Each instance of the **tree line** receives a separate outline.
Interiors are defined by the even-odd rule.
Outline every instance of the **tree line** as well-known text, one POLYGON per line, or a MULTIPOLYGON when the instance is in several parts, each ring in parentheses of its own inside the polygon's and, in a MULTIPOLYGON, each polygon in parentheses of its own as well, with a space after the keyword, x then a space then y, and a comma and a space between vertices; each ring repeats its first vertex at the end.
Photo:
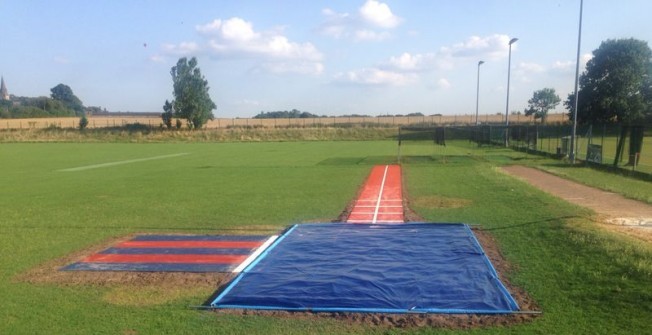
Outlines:
POLYGON ((59 84, 52 88, 50 97, 33 97, 11 96, 11 100, 6 100, 0 101, 0 118, 28 118, 51 117, 58 117, 81 116, 84 114, 86 108, 78 97, 74 94, 69 86, 63 84, 59 84))

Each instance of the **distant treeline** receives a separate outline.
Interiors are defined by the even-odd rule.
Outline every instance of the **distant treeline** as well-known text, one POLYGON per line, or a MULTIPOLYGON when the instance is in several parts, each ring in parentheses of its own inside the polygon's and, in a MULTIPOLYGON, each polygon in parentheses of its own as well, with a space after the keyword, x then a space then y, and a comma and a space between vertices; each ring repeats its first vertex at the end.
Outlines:
MULTIPOLYGON (((266 112, 262 111, 252 118, 257 119, 284 119, 307 118, 320 118, 331 117, 333 116, 319 115, 313 114, 308 112, 304 112, 294 109, 290 111, 274 111, 266 112)), ((406 116, 410 117, 419 116, 424 116, 424 113, 410 113, 405 115, 399 114, 394 115, 388 114, 379 115, 379 117, 389 117, 394 116, 401 117, 406 116)), ((357 118, 368 117, 373 117, 369 115, 359 114, 349 114, 347 115, 341 115, 335 117, 353 117, 357 118)))
POLYGON ((290 111, 275 111, 265 112, 261 111, 261 112, 252 118, 256 119, 280 119, 303 118, 319 118, 325 116, 321 116, 307 112, 302 112, 298 110, 294 109, 290 111))
POLYGON ((64 117, 77 116, 76 111, 68 107, 64 102, 47 97, 22 97, 12 96, 11 101, 0 101, 0 118, 30 118, 53 117, 64 117))

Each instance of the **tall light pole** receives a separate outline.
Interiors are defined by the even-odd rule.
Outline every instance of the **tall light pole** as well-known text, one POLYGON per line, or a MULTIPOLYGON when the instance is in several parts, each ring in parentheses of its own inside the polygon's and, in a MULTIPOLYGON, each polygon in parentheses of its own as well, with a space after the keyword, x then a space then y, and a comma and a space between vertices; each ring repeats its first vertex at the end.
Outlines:
POLYGON ((477 77, 477 81, 476 100, 476 115, 475 122, 476 126, 479 125, 478 113, 479 109, 479 85, 480 71, 480 67, 483 63, 484 65, 484 61, 480 61, 478 62, 477 77))
POLYGON ((512 38, 509 42, 509 49, 508 68, 507 93, 506 104, 505 133, 505 146, 509 148, 509 133, 508 129, 509 125, 509 104, 510 86, 511 64, 511 58, 512 44, 519 40, 517 39, 519 38, 512 38))
POLYGON ((583 0, 580 0, 579 30, 578 35, 578 41, 576 63, 575 83, 574 90, 575 94, 573 114, 573 126, 571 136, 571 140, 570 157, 571 164, 575 164, 576 152, 576 146, 575 144, 576 140, 577 118, 578 105, 579 95, 578 89, 579 85, 579 75, 580 53, 581 42, 582 24, 583 0))

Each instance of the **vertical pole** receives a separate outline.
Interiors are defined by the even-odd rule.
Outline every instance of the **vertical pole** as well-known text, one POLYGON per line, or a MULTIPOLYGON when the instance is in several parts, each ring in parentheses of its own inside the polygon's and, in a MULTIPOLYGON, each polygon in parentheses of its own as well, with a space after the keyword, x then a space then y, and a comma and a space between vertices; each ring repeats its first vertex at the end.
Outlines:
POLYGON ((485 62, 483 61, 479 61, 478 63, 477 74, 477 78, 476 97, 476 115, 475 122, 477 126, 479 123, 479 118, 478 120, 479 112, 479 90, 480 70, 480 66, 485 62))
POLYGON ((570 158, 571 164, 575 164, 575 155, 576 157, 575 148, 576 135, 577 121, 577 115, 579 96, 578 88, 579 84, 579 74, 580 52, 581 43, 582 25, 583 1, 584 0, 580 0, 579 30, 578 31, 578 40, 576 62, 576 69, 574 89, 575 93, 574 105, 573 114, 573 126, 571 136, 571 147, 570 158))
POLYGON ((509 104, 510 86, 511 64, 511 58, 512 42, 510 41, 509 45, 508 68, 507 94, 506 101, 505 124, 505 140, 504 138, 505 147, 509 147, 509 104))

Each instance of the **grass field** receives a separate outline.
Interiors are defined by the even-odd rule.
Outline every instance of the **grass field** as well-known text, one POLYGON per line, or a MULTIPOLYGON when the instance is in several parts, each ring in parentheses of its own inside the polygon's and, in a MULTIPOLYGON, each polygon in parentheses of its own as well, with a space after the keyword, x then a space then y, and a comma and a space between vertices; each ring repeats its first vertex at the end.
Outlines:
POLYGON ((292 223, 334 220, 356 193, 373 164, 390 162, 396 158, 396 142, 390 141, 331 142, 197 143, 22 143, 0 144, 2 190, 0 194, 0 334, 324 334, 328 333, 499 334, 643 334, 652 328, 652 251, 649 245, 602 231, 587 219, 591 213, 545 194, 498 171, 497 165, 519 162, 537 163, 537 159, 499 148, 477 149, 463 142, 439 148, 430 144, 404 146, 402 152, 406 185, 415 210, 428 220, 477 223, 492 233, 508 261, 514 265, 510 280, 530 293, 545 314, 530 323, 513 326, 461 330, 423 329, 391 329, 357 324, 351 325, 330 319, 290 318, 219 314, 188 308, 203 303, 214 291, 210 289, 186 289, 174 292, 145 287, 31 284, 15 279, 21 274, 41 264, 104 241, 136 232, 156 232, 222 233, 237 228, 279 229, 292 223), (446 208, 431 205, 430 198, 458 200, 465 206, 446 208))

